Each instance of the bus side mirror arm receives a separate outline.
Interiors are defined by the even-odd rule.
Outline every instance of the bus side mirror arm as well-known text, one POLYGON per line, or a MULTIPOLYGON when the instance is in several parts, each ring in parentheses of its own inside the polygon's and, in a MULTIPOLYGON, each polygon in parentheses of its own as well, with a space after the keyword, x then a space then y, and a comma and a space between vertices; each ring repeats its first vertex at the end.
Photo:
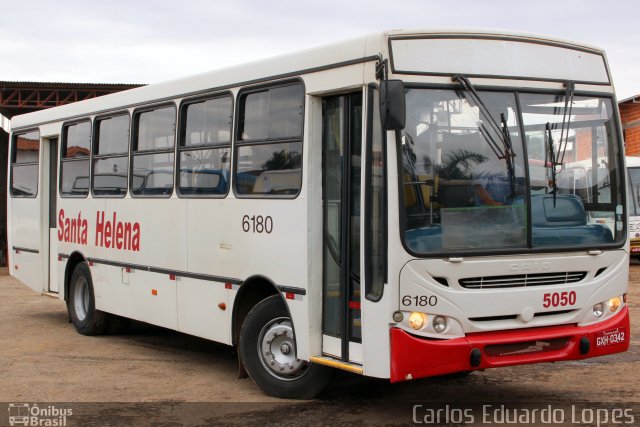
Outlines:
POLYGON ((376 77, 380 82, 380 95, 379 99, 380 105, 380 117, 383 130, 402 130, 405 126, 405 115, 406 110, 404 86, 402 80, 388 80, 388 74, 389 64, 388 59, 383 59, 381 55, 376 65, 376 77))

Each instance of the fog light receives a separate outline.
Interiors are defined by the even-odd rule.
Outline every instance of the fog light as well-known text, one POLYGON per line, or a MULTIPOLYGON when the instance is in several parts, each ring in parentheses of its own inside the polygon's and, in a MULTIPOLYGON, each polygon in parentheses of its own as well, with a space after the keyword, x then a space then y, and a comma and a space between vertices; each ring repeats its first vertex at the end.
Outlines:
POLYGON ((394 312, 392 317, 394 321, 398 323, 403 321, 404 317, 403 313, 401 311, 397 311, 395 312, 394 312))
POLYGON ((611 312, 615 312, 619 309, 621 305, 621 301, 619 297, 613 297, 615 298, 611 298, 607 303, 608 307, 611 312))
POLYGON ((432 326, 433 324, 433 328, 437 333, 441 333, 445 331, 447 326, 447 321, 445 317, 441 316, 436 316, 433 321, 432 326))
POLYGON ((603 316, 604 312, 604 304, 602 303, 598 303, 593 306, 593 315, 597 318, 599 318, 603 316))
POLYGON ((408 319, 409 324, 413 329, 418 330, 422 328, 426 320, 426 314, 418 312, 412 312, 409 317, 409 321, 408 319))

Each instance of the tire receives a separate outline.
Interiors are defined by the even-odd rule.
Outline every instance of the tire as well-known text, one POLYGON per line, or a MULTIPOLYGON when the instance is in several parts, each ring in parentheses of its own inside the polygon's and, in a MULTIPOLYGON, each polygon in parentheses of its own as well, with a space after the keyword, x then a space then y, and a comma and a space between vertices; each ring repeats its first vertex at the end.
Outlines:
POLYGON ((104 334, 107 329, 109 321, 109 314, 103 312, 95 309, 95 296, 90 271, 86 263, 82 262, 76 266, 73 272, 69 288, 69 293, 67 305, 69 316, 77 332, 83 335, 99 335, 104 334))
POLYGON ((259 302, 248 314, 241 328, 239 347, 239 354, 246 370, 252 380, 265 394, 275 397, 293 399, 309 399, 315 396, 322 390, 329 380, 332 372, 331 368, 296 359, 295 337, 293 335, 293 327, 289 315, 280 295, 274 295, 259 302))

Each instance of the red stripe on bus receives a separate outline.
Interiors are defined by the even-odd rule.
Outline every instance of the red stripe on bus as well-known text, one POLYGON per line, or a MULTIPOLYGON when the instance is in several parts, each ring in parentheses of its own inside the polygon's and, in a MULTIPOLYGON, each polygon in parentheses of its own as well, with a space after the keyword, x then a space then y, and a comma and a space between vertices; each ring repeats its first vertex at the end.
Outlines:
POLYGON ((624 306, 619 313, 610 319, 586 326, 562 325, 512 330, 472 333, 460 338, 437 340, 420 338, 398 328, 391 328, 390 334, 391 360, 391 382, 435 376, 457 372, 544 362, 550 362, 582 359, 627 351, 630 344, 629 336, 630 326, 628 307, 624 306), (565 345, 558 349, 547 350, 543 347, 537 351, 534 345, 530 352, 507 355, 494 355, 484 350, 488 347, 507 344, 525 344, 550 341, 555 339, 566 339, 565 345), (602 342, 602 335, 613 330, 620 330, 625 338, 612 344, 598 347, 599 337, 602 342), (589 340, 588 354, 581 353, 581 342, 584 338, 589 340), (480 355, 477 365, 471 365, 471 357, 473 350, 480 355))

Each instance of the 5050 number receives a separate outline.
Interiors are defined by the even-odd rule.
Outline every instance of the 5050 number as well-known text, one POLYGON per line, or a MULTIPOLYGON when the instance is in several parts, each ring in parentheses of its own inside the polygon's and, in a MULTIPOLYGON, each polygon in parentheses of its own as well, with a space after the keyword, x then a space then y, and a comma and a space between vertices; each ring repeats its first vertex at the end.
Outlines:
POLYGON ((543 308, 556 307, 560 306, 563 307, 573 305, 577 304, 576 303, 577 296, 575 291, 570 292, 552 293, 545 293, 543 297, 543 308))
POLYGON ((271 234, 273 227, 273 220, 271 216, 254 215, 250 216, 245 214, 242 219, 242 230, 247 233, 251 232, 256 233, 262 233, 271 234))

